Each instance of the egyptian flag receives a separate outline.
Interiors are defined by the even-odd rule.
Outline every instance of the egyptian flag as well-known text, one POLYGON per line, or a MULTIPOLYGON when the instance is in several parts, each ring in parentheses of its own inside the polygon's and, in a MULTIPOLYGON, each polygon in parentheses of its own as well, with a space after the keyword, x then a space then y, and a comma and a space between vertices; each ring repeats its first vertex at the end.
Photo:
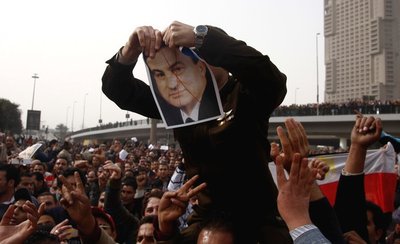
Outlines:
MULTIPOLYGON (((395 163, 396 153, 392 145, 389 141, 386 146, 379 149, 372 150, 368 150, 367 153, 364 172, 365 176, 364 180, 365 186, 366 199, 380 206, 383 212, 392 212, 394 209, 394 204, 397 176, 397 172, 395 169, 395 163)), ((328 173, 323 181, 317 181, 323 193, 328 199, 332 206, 334 205, 338 183, 342 171, 349 153, 340 153, 342 154, 322 155, 317 157, 326 162, 330 169, 328 173)), ((270 170, 276 184, 276 166, 272 161, 269 165, 270 170)))
MULTIPOLYGON (((397 173, 395 169, 395 163, 396 153, 391 143, 389 141, 386 146, 375 150, 368 150, 367 153, 364 171, 365 175, 364 181, 365 187, 366 199, 380 206, 383 212, 392 212, 394 209, 394 203, 397 177, 397 173)), ((330 170, 323 181, 317 181, 321 190, 328 199, 331 204, 333 205, 335 201, 337 187, 339 178, 346 161, 348 153, 343 154, 327 155, 319 156, 317 157, 329 164, 330 170)))

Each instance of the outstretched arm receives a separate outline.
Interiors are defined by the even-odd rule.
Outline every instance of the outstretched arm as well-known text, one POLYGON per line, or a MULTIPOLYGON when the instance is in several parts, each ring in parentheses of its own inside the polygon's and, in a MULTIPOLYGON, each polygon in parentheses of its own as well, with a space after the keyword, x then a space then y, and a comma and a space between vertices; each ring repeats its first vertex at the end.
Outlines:
POLYGON ((369 117, 365 117, 361 114, 358 114, 351 132, 351 144, 349 154, 345 164, 345 166, 339 180, 334 208, 336 212, 343 232, 354 231, 366 241, 368 241, 366 206, 365 190, 364 187, 364 173, 363 175, 367 150, 370 145, 379 140, 382 130, 382 124, 380 118, 369 117))
POLYGON ((316 179, 317 171, 308 167, 308 162, 307 158, 302 158, 299 153, 294 153, 291 165, 291 170, 288 178, 286 178, 283 165, 283 159, 280 155, 276 158, 277 172, 277 179, 279 191, 278 198, 278 209, 282 217, 287 224, 291 235, 295 243, 330 243, 322 234, 319 230, 311 221, 308 210, 309 206, 310 194, 313 183, 316 179))

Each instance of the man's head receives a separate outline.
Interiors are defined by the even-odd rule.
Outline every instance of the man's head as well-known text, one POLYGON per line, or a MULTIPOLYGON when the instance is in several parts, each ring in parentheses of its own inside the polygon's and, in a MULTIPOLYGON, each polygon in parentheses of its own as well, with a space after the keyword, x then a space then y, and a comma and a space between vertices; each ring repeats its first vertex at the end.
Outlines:
POLYGON ((202 227, 202 228, 198 236, 197 243, 198 244, 205 244, 224 243, 231 244, 235 243, 235 239, 234 232, 232 224, 228 221, 218 218, 210 220, 202 227))
POLYGON ((39 160, 33 160, 32 163, 32 171, 34 172, 38 172, 42 174, 43 175, 44 175, 46 171, 46 167, 44 163, 43 163, 39 160))
POLYGON ((158 218, 154 215, 147 215, 149 216, 145 216, 140 220, 139 227, 137 237, 137 244, 145 244, 156 243, 155 236, 154 238, 154 233, 155 229, 153 224, 155 220, 155 218, 158 218))
POLYGON ((35 193, 34 192, 34 181, 33 177, 31 173, 26 172, 22 174, 21 173, 20 179, 20 183, 18 184, 18 188, 26 188, 29 192, 31 194, 35 193))
POLYGON ((6 137, 6 141, 5 143, 7 148, 10 149, 14 147, 15 145, 15 141, 14 137, 10 136, 8 136, 6 137))
POLYGON ((104 191, 102 192, 100 193, 102 194, 100 194, 97 207, 102 208, 100 209, 104 209, 105 199, 105 194, 106 192, 104 191))
POLYGON ((121 201, 124 205, 131 204, 134 202, 134 197, 136 193, 137 188, 137 184, 135 179, 133 178, 125 178, 123 182, 122 181, 121 197, 121 201))
POLYGON ((55 195, 49 192, 44 192, 40 194, 39 194, 37 198, 39 204, 45 203, 45 209, 47 210, 56 207, 58 205, 57 200, 55 195))
POLYGON ((158 210, 161 199, 164 193, 162 190, 157 189, 153 189, 149 194, 147 194, 143 201, 143 216, 154 215, 158 216, 158 210))
POLYGON ((156 53, 154 58, 147 58, 146 61, 155 85, 155 89, 166 102, 175 107, 182 109, 189 115, 193 108, 201 99, 207 84, 207 67, 205 63, 201 61, 192 53, 190 49, 186 49, 185 54, 181 52, 178 48, 163 47, 156 53))
POLYGON ((10 221, 10 224, 15 225, 16 225, 24 221, 29 217, 27 217, 27 213, 23 208, 24 203, 27 201, 33 202, 31 196, 29 192, 26 188, 21 188, 16 191, 14 196, 15 198, 14 206, 15 206, 13 215, 10 221))
POLYGON ((69 166, 69 164, 66 158, 58 157, 54 165, 54 172, 57 176, 63 174, 63 173, 69 166))
POLYGON ((13 166, 14 165, 8 164, 0 164, 0 201, 4 201, 11 200, 7 198, 11 198, 14 192, 14 188, 19 184, 19 180, 20 180, 18 169, 13 166))
POLYGON ((92 207, 92 213, 96 220, 99 227, 103 229, 108 235, 114 239, 116 238, 117 234, 116 227, 113 218, 102 209, 97 207, 92 207))
POLYGON ((378 243, 378 241, 380 241, 384 239, 385 234, 387 226, 387 223, 386 223, 384 214, 381 208, 373 202, 367 201, 367 228, 370 241, 370 243, 378 243))

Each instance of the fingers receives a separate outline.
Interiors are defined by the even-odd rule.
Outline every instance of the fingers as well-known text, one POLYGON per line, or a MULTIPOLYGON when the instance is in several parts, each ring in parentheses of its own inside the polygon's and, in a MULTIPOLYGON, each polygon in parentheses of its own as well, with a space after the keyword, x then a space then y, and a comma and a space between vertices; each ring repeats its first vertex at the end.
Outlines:
MULTIPOLYGON (((143 27, 137 27, 134 33, 137 35, 138 45, 142 48, 142 52, 143 52, 145 56, 153 58, 154 57, 156 52, 161 46, 162 40, 162 36, 160 31, 156 29, 155 29, 151 26, 141 26, 143 27)), ((134 37, 133 40, 134 42, 134 37)))
POLYGON ((187 203, 188 202, 179 200, 176 198, 171 198, 170 201, 175 205, 182 209, 186 209, 187 205, 187 203))
POLYGON ((188 192, 187 196, 190 198, 196 195, 201 191, 205 189, 207 185, 205 184, 207 183, 203 183, 201 184, 196 187, 192 189, 188 192))
POLYGON ((372 116, 366 117, 359 117, 359 116, 356 118, 355 127, 358 133, 366 134, 368 133, 372 133, 380 136, 382 132, 382 123, 380 118, 376 118, 372 116))
POLYGON ((309 165, 311 169, 316 171, 316 179, 320 180, 324 180, 326 175, 329 171, 330 169, 328 165, 324 162, 318 158, 312 158, 309 165))
POLYGON ((30 201, 26 201, 23 205, 22 207, 24 211, 28 214, 35 216, 38 218, 39 216, 38 212, 35 205, 31 202, 30 201))
POLYGON ((281 188, 287 181, 287 180, 284 169, 283 164, 283 160, 281 156, 277 156, 276 159, 276 166, 277 180, 278 188, 281 188))
POLYGON ((300 152, 299 145, 300 145, 299 136, 296 122, 292 119, 290 118, 285 120, 285 124, 287 132, 289 139, 290 144, 294 152, 300 152))
POLYGON ((281 143, 283 152, 284 152, 285 156, 289 156, 289 158, 292 154, 292 150, 290 145, 289 140, 284 130, 281 126, 278 126, 277 129, 277 133, 281 143))
POLYGON ((111 172, 110 180, 111 179, 120 179, 121 177, 121 168, 117 165, 113 163, 111 161, 102 167, 106 170, 110 170, 111 172))
POLYGON ((15 207, 12 203, 12 205, 9 205, 9 206, 5 213, 4 214, 2 219, 1 220, 0 225, 9 225, 14 212, 15 207))
POLYGON ((273 142, 271 143, 271 147, 270 154, 272 159, 275 160, 275 158, 279 155, 280 151, 279 145, 277 143, 273 142))
POLYGON ((71 194, 72 198, 75 200, 80 202, 84 205, 90 205, 90 201, 88 197, 86 196, 85 192, 77 192, 73 191, 71 194))
POLYGON ((303 126, 300 122, 296 122, 299 130, 300 138, 301 139, 300 142, 302 146, 303 144, 303 152, 301 152, 301 155, 304 155, 302 156, 307 157, 309 152, 309 144, 306 132, 303 126))
POLYGON ((74 176, 76 184, 76 189, 79 190, 79 191, 81 194, 85 194, 85 187, 81 179, 80 174, 76 171, 75 173, 74 171, 74 176))
POLYGON ((190 188, 196 181, 199 177, 199 175, 196 175, 194 176, 187 181, 180 189, 181 190, 185 192, 187 192, 190 188))
POLYGON ((299 179, 300 169, 301 165, 300 163, 301 157, 299 153, 295 153, 293 156, 293 160, 292 161, 290 173, 289 177, 290 181, 297 184, 299 179))
POLYGON ((289 142, 292 148, 293 152, 299 152, 302 157, 307 157, 308 155, 308 151, 309 145, 307 137, 307 135, 304 128, 300 122, 296 121, 292 118, 290 118, 285 121, 285 126, 286 126, 289 138, 289 142))

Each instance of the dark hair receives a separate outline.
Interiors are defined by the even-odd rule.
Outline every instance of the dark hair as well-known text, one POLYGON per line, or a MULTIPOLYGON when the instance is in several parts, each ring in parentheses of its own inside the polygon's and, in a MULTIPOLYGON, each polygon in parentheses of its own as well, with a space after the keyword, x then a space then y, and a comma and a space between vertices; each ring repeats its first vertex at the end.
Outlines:
POLYGON ((146 215, 145 214, 145 211, 147 207, 148 203, 151 197, 152 198, 157 198, 161 199, 164 193, 162 190, 155 188, 153 188, 150 192, 146 193, 146 194, 143 200, 142 209, 142 216, 146 215))
POLYGON ((382 210, 379 205, 376 204, 371 201, 366 201, 366 210, 371 212, 372 214, 372 221, 374 222, 375 226, 375 230, 382 230, 382 235, 379 239, 379 242, 377 243, 385 243, 386 230, 388 226, 388 221, 386 221, 385 216, 382 210))
POLYGON ((31 175, 36 177, 36 180, 40 181, 44 181, 44 175, 42 173, 38 172, 35 172, 31 173, 31 175))
POLYGON ((38 198, 42 196, 52 196, 56 204, 58 201, 56 195, 50 192, 46 191, 44 192, 43 192, 37 195, 37 199, 38 198))
POLYGON ((23 172, 20 174, 20 178, 23 177, 32 177, 32 173, 28 172, 23 172))
POLYGON ((230 233, 232 236, 233 241, 234 239, 234 243, 236 243, 235 232, 235 231, 234 227, 231 221, 225 219, 221 216, 216 216, 218 217, 214 217, 207 220, 201 224, 201 231, 204 230, 208 230, 216 232, 221 232, 230 233))
POLYGON ((127 185, 125 186, 130 186, 134 189, 136 190, 137 188, 137 183, 135 178, 133 177, 125 177, 122 182, 122 186, 127 185))
MULTIPOLYGON (((79 173, 80 177, 81 180, 83 185, 86 185, 86 180, 87 182, 84 172, 77 168, 67 168, 63 173, 62 175, 66 178, 70 176, 74 176, 74 173, 77 172, 79 173)), ((62 181, 57 180, 57 186, 61 188, 62 186, 62 181)))
POLYGON ((19 188, 19 189, 15 191, 14 196, 15 202, 16 202, 20 200, 28 200, 32 202, 33 202, 30 194, 28 190, 29 189, 23 188, 19 188))
POLYGON ((114 221, 111 215, 107 213, 102 209, 95 206, 91 206, 92 213, 95 218, 100 218, 107 222, 111 227, 113 231, 116 231, 116 226, 114 221))
POLYGON ((50 243, 60 243, 57 236, 49 233, 49 232, 42 230, 37 230, 28 237, 23 243, 24 244, 33 244, 50 243))
POLYGON ((6 172, 6 176, 7 182, 10 180, 14 180, 14 187, 16 187, 19 183, 20 182, 19 171, 17 168, 10 164, 0 164, 0 171, 4 171, 6 172))
POLYGON ((155 221, 157 217, 156 215, 147 215, 149 216, 144 216, 140 219, 139 224, 140 227, 143 224, 149 223, 153 224, 155 221))

